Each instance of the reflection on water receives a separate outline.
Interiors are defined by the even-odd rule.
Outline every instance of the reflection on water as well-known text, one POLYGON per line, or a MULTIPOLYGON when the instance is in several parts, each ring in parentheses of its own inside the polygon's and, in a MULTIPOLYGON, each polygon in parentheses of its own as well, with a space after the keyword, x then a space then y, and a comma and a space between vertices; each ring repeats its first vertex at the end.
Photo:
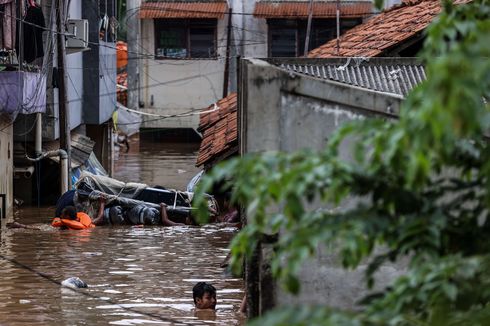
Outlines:
MULTIPOLYGON (((213 225, 202 227, 148 227, 142 228, 122 227, 118 228, 104 227, 80 231, 61 231, 51 228, 48 223, 55 209, 51 208, 26 208, 17 212, 16 221, 35 225, 42 230, 12 229, 3 229, 0 235, 0 295, 0 325, 28 325, 32 324, 51 325, 139 325, 143 324, 180 325, 201 325, 205 324, 234 325, 244 324, 243 316, 237 312, 243 293, 243 283, 241 279, 232 277, 219 267, 228 252, 227 245, 237 230, 231 228, 221 229, 213 225), (192 286, 202 280, 213 282, 218 291, 218 302, 216 316, 203 320, 193 314, 192 286), (89 288, 75 291, 61 287, 56 283, 72 276, 77 276, 88 283, 89 288), (6 259, 12 259, 26 267, 17 265, 6 259)), ((138 170, 140 182, 161 184, 181 188, 186 182, 168 171, 151 171, 152 167, 163 166, 194 172, 195 150, 179 155, 169 154, 173 163, 166 162, 166 154, 151 150, 144 144, 141 148, 146 155, 138 157, 137 153, 122 154, 117 164, 130 164, 133 172, 126 172, 121 165, 117 166, 117 175, 129 177, 138 170)))
POLYGON ((177 143, 142 141, 141 142, 137 139, 131 139, 129 153, 121 153, 116 161, 114 178, 127 182, 138 182, 145 183, 151 186, 157 185, 180 190, 184 190, 188 182, 193 176, 199 172, 199 169, 195 167, 197 152, 199 148, 199 143, 177 143))

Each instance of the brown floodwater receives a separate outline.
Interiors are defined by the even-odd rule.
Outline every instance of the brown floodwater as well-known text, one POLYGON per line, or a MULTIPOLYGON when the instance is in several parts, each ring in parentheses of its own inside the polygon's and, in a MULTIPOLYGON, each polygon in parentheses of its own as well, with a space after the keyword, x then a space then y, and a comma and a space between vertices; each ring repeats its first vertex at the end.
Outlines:
MULTIPOLYGON (((41 230, 2 228, 0 242, 0 325, 159 325, 240 325, 245 323, 244 316, 237 311, 243 295, 243 282, 241 278, 232 276, 219 266, 228 253, 227 246, 237 230, 232 228, 221 228, 215 225, 199 227, 146 227, 142 228, 126 227, 101 227, 79 231, 59 231, 48 226, 55 207, 23 208, 15 212, 15 220, 36 227, 41 230), (197 281, 210 281, 217 289, 217 309, 215 315, 196 315, 193 310, 192 287, 197 281), (60 286, 59 282, 74 275, 88 283, 89 287, 75 291, 60 286)), ((181 189, 197 170, 194 166, 197 144, 173 144, 142 141, 138 146, 137 140, 132 140, 130 153, 121 153, 117 162, 115 177, 127 181, 143 182, 152 185, 156 184, 181 189)))

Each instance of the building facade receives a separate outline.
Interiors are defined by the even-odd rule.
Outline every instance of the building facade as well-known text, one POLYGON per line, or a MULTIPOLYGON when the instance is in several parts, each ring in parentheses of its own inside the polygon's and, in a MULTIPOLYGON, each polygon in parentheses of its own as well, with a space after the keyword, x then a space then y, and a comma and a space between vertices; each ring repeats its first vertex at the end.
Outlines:
MULTIPOLYGON (((35 151, 36 135, 40 135, 41 152, 60 148, 60 132, 59 91, 61 76, 58 72, 57 37, 57 0, 37 2, 32 0, 19 9, 17 0, 11 2, 14 12, 28 23, 17 25, 17 31, 5 25, 0 26, 4 35, 10 33, 14 39, 2 47, 8 51, 0 51, 0 87, 4 88, 8 84, 7 73, 16 73, 23 76, 13 92, 2 92, 2 94, 19 94, 13 116, 10 106, 3 105, 0 110, 4 117, 1 129, 0 159, 2 163, 0 195, 7 194, 7 211, 11 211, 14 196, 27 205, 36 203, 36 199, 41 204, 53 204, 60 193, 60 176, 58 163, 48 158, 36 163, 26 160, 26 155, 33 157, 40 154, 35 151), (9 115, 7 120, 5 113, 9 115)), ((70 2, 66 9, 65 39, 66 49, 66 79, 65 87, 67 95, 66 104, 69 115, 68 127, 71 132, 90 137, 96 141, 94 152, 107 168, 110 162, 110 154, 108 150, 112 136, 110 121, 116 106, 116 49, 115 44, 117 23, 115 15, 116 0, 109 0, 100 2, 70 2)), ((74 157, 71 168, 76 168, 80 158, 74 157)), ((13 103, 1 97, 2 103, 13 103)), ((90 140, 83 144, 93 144, 90 140)))
MULTIPOLYGON (((242 57, 295 57, 304 55, 309 0, 284 1, 254 0, 194 0, 190 1, 170 0, 144 1, 139 4, 139 15, 141 27, 140 39, 136 41, 139 45, 139 78, 132 87, 138 89, 140 110, 155 116, 148 116, 143 124, 143 128, 197 128, 199 121, 198 114, 187 115, 218 101, 237 88, 237 58, 242 57)), ((337 33, 336 13, 337 5, 335 1, 315 0, 312 10, 313 20, 310 35, 309 49, 314 48, 336 37, 337 33)), ((359 1, 341 1, 339 7, 339 32, 343 32, 360 23, 373 13, 372 1, 357 0, 359 1)))

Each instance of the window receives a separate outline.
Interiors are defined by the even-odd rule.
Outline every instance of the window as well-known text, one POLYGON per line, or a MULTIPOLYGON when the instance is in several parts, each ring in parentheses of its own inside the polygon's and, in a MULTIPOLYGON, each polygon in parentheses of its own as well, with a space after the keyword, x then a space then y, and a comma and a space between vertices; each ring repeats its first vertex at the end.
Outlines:
POLYGON ((192 20, 180 19, 171 20, 167 19, 155 19, 155 54, 157 58, 216 58, 216 33, 217 19, 192 20))
MULTIPOLYGON (((269 31, 269 56, 274 57, 297 57, 303 55, 307 28, 307 20, 274 19, 268 19, 269 31)), ((324 44, 336 36, 336 19, 313 19, 311 29, 309 43, 309 51, 324 44)), ((340 29, 341 33, 361 23, 361 19, 342 19, 340 29)))

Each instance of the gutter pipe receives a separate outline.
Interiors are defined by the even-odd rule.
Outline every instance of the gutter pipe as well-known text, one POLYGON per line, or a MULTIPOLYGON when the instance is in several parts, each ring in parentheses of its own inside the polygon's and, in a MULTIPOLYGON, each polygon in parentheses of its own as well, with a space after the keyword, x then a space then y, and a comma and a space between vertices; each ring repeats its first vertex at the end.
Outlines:
POLYGON ((61 165, 61 181, 60 179, 61 187, 61 194, 65 193, 68 189, 68 174, 69 170, 68 165, 68 156, 66 151, 62 149, 57 149, 59 150, 50 151, 42 153, 42 154, 35 158, 30 158, 26 153, 26 157, 29 161, 36 162, 49 157, 59 156, 61 165))

